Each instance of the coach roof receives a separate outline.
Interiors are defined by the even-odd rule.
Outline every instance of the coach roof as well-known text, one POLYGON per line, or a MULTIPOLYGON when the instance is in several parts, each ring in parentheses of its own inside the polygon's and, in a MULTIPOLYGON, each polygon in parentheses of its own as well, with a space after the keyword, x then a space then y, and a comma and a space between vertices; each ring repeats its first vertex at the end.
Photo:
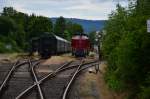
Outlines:
POLYGON ((65 39, 58 36, 54 35, 56 39, 61 41, 68 42, 68 43, 70 42, 65 39))

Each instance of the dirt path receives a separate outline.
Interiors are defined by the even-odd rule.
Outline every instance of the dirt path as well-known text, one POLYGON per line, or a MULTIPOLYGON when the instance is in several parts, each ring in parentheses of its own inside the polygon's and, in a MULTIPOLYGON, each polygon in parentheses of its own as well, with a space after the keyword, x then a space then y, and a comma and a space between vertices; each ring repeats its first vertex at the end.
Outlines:
MULTIPOLYGON (((81 77, 79 82, 81 83, 78 86, 79 93, 80 99, 124 99, 123 96, 124 98, 124 94, 120 94, 110 91, 110 90, 106 84, 104 78, 105 68, 107 67, 105 62, 101 62, 100 67, 100 72, 99 72, 96 74, 95 68, 92 68, 93 73, 89 73, 89 71, 87 71, 81 75, 83 76, 81 77)), ((90 70, 91 72, 91 69, 90 70)))
MULTIPOLYGON (((102 72, 98 72, 97 75, 95 72, 95 68, 92 68, 93 73, 89 73, 88 71, 84 73, 84 74, 81 78, 81 79, 79 87, 80 90, 79 93, 81 99, 114 99, 113 96, 106 86, 104 81, 102 72)), ((100 68, 101 71, 104 71, 105 66, 106 67, 104 63, 101 63, 100 68)), ((91 72, 91 69, 90 70, 91 72)))

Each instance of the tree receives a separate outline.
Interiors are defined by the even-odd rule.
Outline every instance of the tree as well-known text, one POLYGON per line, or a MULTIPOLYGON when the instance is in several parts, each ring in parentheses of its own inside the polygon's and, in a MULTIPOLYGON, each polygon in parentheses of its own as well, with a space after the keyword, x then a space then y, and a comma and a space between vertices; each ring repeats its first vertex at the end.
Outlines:
POLYGON ((36 17, 32 19, 31 20, 28 25, 28 29, 29 33, 27 37, 29 39, 31 39, 33 37, 40 37, 38 36, 42 35, 43 32, 50 32, 50 34, 53 30, 53 25, 50 19, 49 19, 45 17, 39 16, 41 17, 36 17))
POLYGON ((105 78, 106 78, 106 81, 110 88, 117 91, 129 89, 133 93, 129 93, 131 94, 130 99, 149 99, 150 97, 149 93, 150 91, 150 78, 149 80, 150 69, 149 64, 150 66, 150 35, 146 30, 146 20, 150 18, 149 10, 150 8, 150 4, 149 0, 137 0, 137 2, 135 5, 131 5, 126 9, 118 5, 116 11, 112 12, 107 23, 105 27, 106 32, 107 32, 103 39, 102 47, 105 58, 108 62, 108 66, 105 78))
MULTIPOLYGON (((9 20, 9 18, 15 23, 16 29, 15 31, 9 31, 8 34, 9 32, 9 37, 13 39, 11 40, 15 40, 18 46, 22 48, 24 48, 25 36, 26 33, 25 32, 27 25, 28 20, 26 19, 28 19, 28 15, 17 11, 11 7, 4 7, 2 14, 2 17, 8 18, 6 19, 9 20)), ((10 25, 5 25, 8 26, 10 25)), ((7 30, 6 28, 5 30, 7 30)))
POLYGON ((9 17, 0 16, 0 35, 5 36, 11 35, 9 34, 17 31, 17 25, 13 19, 9 17))
POLYGON ((54 33, 59 36, 65 38, 65 34, 66 26, 66 22, 65 18, 63 18, 62 16, 60 17, 56 20, 56 22, 54 26, 54 33))
POLYGON ((83 27, 79 24, 74 23, 72 27, 73 31, 73 34, 80 33, 82 34, 84 32, 83 27))
POLYGON ((74 23, 73 23, 70 21, 69 20, 66 24, 66 31, 69 33, 65 35, 67 35, 71 38, 74 34, 81 33, 83 33, 83 28, 80 24, 74 23))
MULTIPOLYGON (((0 17, 0 35, 4 37, 1 38, 6 38, 11 41, 10 42, 10 43, 15 41, 16 42, 12 44, 16 44, 18 47, 19 48, 25 50, 25 45, 29 45, 29 40, 33 37, 37 37, 41 35, 42 35, 43 32, 53 32, 53 24, 49 18, 41 16, 37 16, 33 14, 30 16, 24 13, 16 11, 16 10, 11 7, 4 7, 2 14, 0 17)), ((6 45, 5 44, 7 40, 1 40, 1 44, 4 45, 6 45), (2 44, 3 42, 4 44, 2 44)))
POLYGON ((126 30, 127 26, 127 13, 125 9, 126 8, 121 7, 118 3, 117 7, 116 12, 112 12, 109 16, 109 19, 104 29, 107 30, 107 35, 104 37, 103 42, 103 52, 105 53, 105 57, 109 56, 109 55, 113 50, 119 43, 119 39, 120 40, 122 35, 123 35, 126 30))
POLYGON ((96 44, 96 40, 95 42, 96 36, 96 32, 92 31, 94 32, 89 33, 89 38, 92 45, 96 44))
POLYGON ((10 16, 8 17, 15 16, 13 15, 17 13, 17 11, 12 8, 14 7, 4 7, 3 9, 2 16, 10 16))
POLYGON ((138 14, 145 15, 150 15, 150 7, 149 4, 150 6, 150 1, 148 0, 137 0, 136 10, 138 14))

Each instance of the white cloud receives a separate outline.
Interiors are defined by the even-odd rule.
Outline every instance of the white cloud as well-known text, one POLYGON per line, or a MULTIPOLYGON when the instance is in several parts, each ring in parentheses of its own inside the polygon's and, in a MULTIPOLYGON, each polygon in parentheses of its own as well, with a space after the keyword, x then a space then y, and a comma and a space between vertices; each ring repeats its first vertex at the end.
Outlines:
MULTIPOLYGON (((115 0, 31 0, 2 0, 6 2, 2 2, 3 6, 11 6, 20 11, 31 14, 32 13, 39 14, 37 15, 42 15, 50 17, 56 17, 60 16, 69 17, 81 18, 88 19, 107 19, 107 15, 113 10, 115 9, 115 4, 116 4, 118 0, 117 1, 115 0)), ((120 3, 125 6, 127 5, 127 0, 120 0, 120 3)))

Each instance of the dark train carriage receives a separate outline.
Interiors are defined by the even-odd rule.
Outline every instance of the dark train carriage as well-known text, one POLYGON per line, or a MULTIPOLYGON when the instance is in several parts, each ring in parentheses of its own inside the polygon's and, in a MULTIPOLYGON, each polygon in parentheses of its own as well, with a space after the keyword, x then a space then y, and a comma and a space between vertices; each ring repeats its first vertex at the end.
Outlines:
POLYGON ((88 55, 90 48, 90 44, 88 36, 84 34, 80 34, 78 35, 77 33, 76 35, 72 37, 72 43, 71 41, 72 51, 72 55, 74 55, 78 57, 84 57, 88 55))
POLYGON ((57 49, 56 47, 57 54, 67 52, 66 48, 70 46, 66 45, 69 43, 68 41, 58 36, 54 35, 54 37, 56 41, 55 45, 56 43, 57 47, 56 45, 57 49))
POLYGON ((37 46, 38 52, 39 53, 41 57, 46 58, 50 57, 52 55, 64 53, 69 52, 71 48, 70 44, 71 43, 66 40, 60 37, 53 34, 47 33, 43 33, 43 34, 40 38, 39 36, 37 43, 38 41, 38 48, 37 46))
POLYGON ((55 43, 55 37, 54 39, 53 35, 46 34, 42 35, 39 39, 39 44, 38 48, 39 50, 38 51, 41 56, 47 58, 53 54, 55 53, 56 46, 54 45, 55 43))
POLYGON ((32 40, 30 42, 30 47, 29 51, 30 51, 29 55, 32 55, 34 51, 35 52, 38 52, 38 48, 39 42, 38 44, 39 39, 36 37, 32 38, 32 40))

